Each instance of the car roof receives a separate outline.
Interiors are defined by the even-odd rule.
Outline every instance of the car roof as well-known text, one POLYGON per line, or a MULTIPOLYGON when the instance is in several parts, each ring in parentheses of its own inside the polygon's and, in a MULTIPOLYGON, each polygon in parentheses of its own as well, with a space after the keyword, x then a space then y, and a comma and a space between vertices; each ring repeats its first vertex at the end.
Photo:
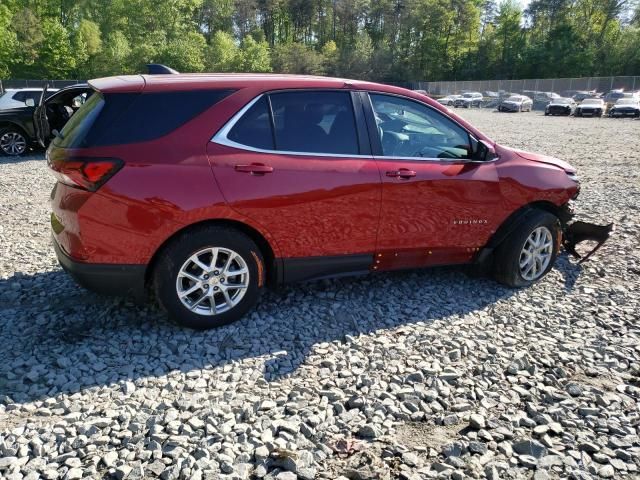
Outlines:
POLYGON ((137 75, 132 75, 109 77, 90 80, 89 84, 97 90, 106 93, 150 91, 168 91, 216 88, 234 88, 259 87, 265 90, 285 88, 349 88, 388 91, 408 92, 412 91, 398 87, 357 80, 307 75, 268 74, 206 73, 202 74, 137 75))

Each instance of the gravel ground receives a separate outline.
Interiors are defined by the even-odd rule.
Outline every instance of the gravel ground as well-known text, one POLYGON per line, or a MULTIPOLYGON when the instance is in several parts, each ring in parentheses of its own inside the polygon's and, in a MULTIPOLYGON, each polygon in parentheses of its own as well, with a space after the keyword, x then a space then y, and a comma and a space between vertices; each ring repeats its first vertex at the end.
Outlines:
POLYGON ((79 288, 58 268, 49 241, 47 198, 53 182, 39 153, 19 160, 0 160, 0 477, 10 479, 144 478, 183 479, 310 479, 535 478, 640 478, 640 122, 632 120, 547 118, 539 114, 504 114, 472 110, 461 113, 501 143, 557 156, 576 164, 584 186, 577 206, 580 215, 598 222, 614 221, 619 225, 615 237, 582 269, 564 255, 543 282, 525 290, 507 290, 489 279, 468 277, 461 269, 440 269, 302 284, 266 295, 256 311, 239 323, 209 332, 186 331, 169 324, 154 307, 141 307, 121 299, 102 298, 79 288))

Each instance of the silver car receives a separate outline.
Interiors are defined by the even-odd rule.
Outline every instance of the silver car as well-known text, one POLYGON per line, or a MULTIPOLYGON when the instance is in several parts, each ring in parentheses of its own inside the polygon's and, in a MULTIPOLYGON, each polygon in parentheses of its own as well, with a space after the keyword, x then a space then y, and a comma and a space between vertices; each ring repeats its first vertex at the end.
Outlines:
POLYGON ((512 95, 506 99, 501 102, 498 106, 498 111, 503 112, 516 112, 531 111, 533 103, 532 99, 526 96, 522 95, 512 95))
POLYGON ((453 104, 455 108, 456 107, 471 108, 475 106, 479 108, 482 106, 483 98, 482 93, 478 92, 466 92, 461 95, 460 98, 455 99, 453 104))

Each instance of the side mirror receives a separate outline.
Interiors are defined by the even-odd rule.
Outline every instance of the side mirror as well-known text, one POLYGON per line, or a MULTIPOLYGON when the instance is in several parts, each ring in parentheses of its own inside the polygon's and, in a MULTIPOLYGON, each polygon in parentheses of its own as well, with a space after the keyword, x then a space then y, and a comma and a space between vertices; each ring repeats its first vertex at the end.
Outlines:
POLYGON ((34 107, 35 105, 35 100, 32 98, 27 98, 25 101, 26 106, 30 107, 34 107))
POLYGON ((483 140, 479 140, 474 142, 474 153, 473 157, 475 161, 481 161, 479 162, 489 161, 497 157, 494 146, 488 142, 483 140))

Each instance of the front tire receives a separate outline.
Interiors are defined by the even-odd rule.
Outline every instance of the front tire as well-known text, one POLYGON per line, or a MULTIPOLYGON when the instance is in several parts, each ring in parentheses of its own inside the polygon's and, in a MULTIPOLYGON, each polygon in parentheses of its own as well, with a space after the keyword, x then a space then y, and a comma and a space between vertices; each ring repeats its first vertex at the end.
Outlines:
POLYGON ((155 293, 159 303, 173 321, 183 326, 196 329, 205 329, 217 327, 231 323, 239 319, 249 311, 258 302, 265 279, 265 272, 263 256, 253 240, 243 233, 232 228, 221 226, 209 226, 177 236, 163 251, 155 269, 153 281, 155 293))
POLYGON ((554 264, 558 253, 560 230, 560 226, 558 218, 552 214, 541 210, 537 210, 495 250, 494 276, 497 281, 512 288, 526 287, 540 280, 550 271, 554 264))
POLYGON ((7 127, 0 130, 0 150, 4 155, 13 156, 20 156, 27 150, 27 141, 23 132, 16 128, 12 127, 7 127))

